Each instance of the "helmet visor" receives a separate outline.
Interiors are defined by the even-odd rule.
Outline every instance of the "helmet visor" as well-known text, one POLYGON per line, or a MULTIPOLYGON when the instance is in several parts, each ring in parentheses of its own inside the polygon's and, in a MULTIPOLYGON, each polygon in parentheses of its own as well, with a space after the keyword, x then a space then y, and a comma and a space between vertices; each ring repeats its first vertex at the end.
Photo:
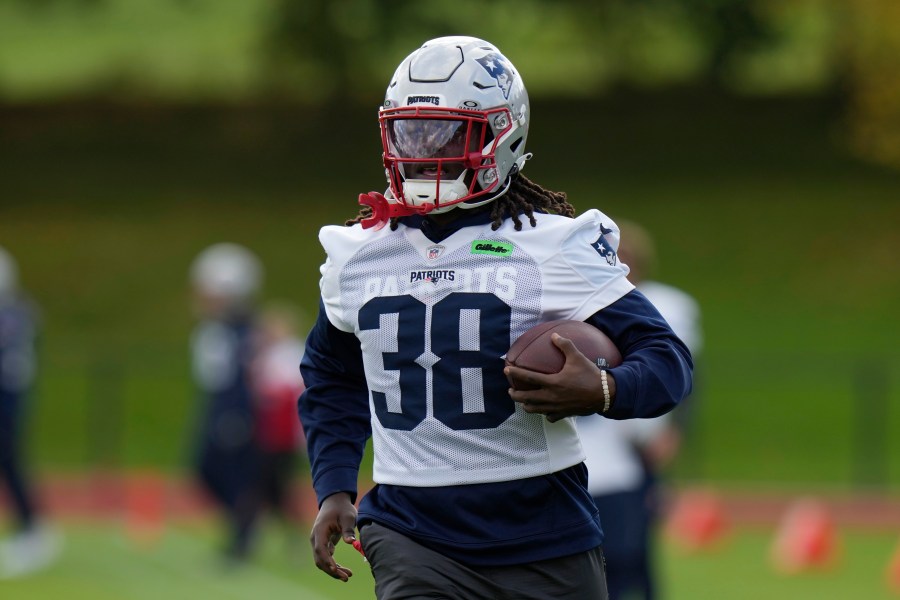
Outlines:
POLYGON ((487 140, 491 131, 487 124, 487 115, 482 111, 453 110, 439 107, 412 106, 382 110, 379 117, 384 151, 383 159, 393 196, 405 204, 433 210, 450 206, 488 192, 496 186, 482 184, 482 189, 477 189, 480 174, 496 168, 493 151, 493 135, 487 140))
POLYGON ((393 119, 385 123, 390 152, 397 158, 406 159, 449 158, 463 159, 469 144, 467 138, 469 133, 468 120, 446 120, 413 118, 414 119, 393 119))

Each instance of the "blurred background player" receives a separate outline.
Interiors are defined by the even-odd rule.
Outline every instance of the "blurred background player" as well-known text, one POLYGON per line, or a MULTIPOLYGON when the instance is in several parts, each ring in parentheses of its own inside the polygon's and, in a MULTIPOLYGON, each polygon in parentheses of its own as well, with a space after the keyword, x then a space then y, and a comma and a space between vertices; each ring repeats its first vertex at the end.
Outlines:
POLYGON ((24 575, 49 565, 58 553, 59 540, 56 533, 40 520, 34 491, 30 486, 22 459, 23 437, 23 422, 26 411, 25 402, 36 372, 36 350, 37 321, 34 307, 19 290, 17 265, 9 253, 0 247, 0 477, 8 490, 15 519, 13 534, 0 543, 0 579, 24 575))
MULTIPOLYGON (((660 474, 675 459, 681 446, 684 428, 696 396, 695 392, 672 412, 656 418, 615 421, 596 415, 578 418, 579 431, 586 454, 589 474, 589 490, 597 504, 605 535, 603 547, 607 562, 607 582, 611 600, 640 599, 651 600, 657 597, 658 584, 652 561, 654 530, 661 508, 660 474)), ((670 285, 648 279, 655 269, 657 259, 653 241, 645 229, 634 223, 624 221, 620 223, 621 239, 617 256, 631 269, 628 278, 655 306, 692 353, 696 365, 702 342, 699 305, 689 294, 670 285)))
POLYGON ((286 304, 270 304, 261 311, 256 328, 256 349, 253 361, 253 387, 255 395, 257 439, 260 453, 260 466, 258 477, 261 501, 287 525, 290 539, 301 516, 291 490, 299 458, 305 460, 305 440, 297 411, 297 400, 305 388, 298 366, 303 355, 305 342, 298 334, 298 312, 286 304))
POLYGON ((261 462, 256 436, 254 396, 251 384, 251 371, 254 347, 253 331, 257 296, 263 280, 263 268, 257 257, 243 246, 222 242, 207 248, 196 257, 190 270, 195 312, 199 320, 191 339, 194 378, 202 400, 195 461, 198 477, 203 487, 224 512, 228 525, 227 558, 238 561, 248 558, 258 511, 257 473, 261 462))

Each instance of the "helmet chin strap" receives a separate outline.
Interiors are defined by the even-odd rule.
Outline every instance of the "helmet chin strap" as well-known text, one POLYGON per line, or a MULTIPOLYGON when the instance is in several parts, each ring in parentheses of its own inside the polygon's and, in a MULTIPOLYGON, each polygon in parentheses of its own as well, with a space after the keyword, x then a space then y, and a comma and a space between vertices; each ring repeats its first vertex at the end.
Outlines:
POLYGON ((507 177, 504 187, 496 194, 486 199, 475 202, 464 202, 448 207, 448 210, 454 208, 459 208, 465 210, 477 208, 492 202, 507 193, 510 187, 516 171, 511 173, 507 177))
POLYGON ((425 215, 430 213, 439 214, 457 208, 466 210, 481 207, 499 198, 508 192, 515 177, 532 157, 533 153, 527 153, 517 159, 506 180, 503 188, 497 193, 486 199, 476 202, 464 202, 455 204, 448 207, 435 209, 435 205, 431 203, 425 203, 413 208, 398 202, 391 197, 390 201, 385 195, 374 191, 367 194, 360 194, 358 200, 359 205, 369 206, 372 210, 372 216, 361 221, 363 229, 375 228, 376 231, 382 228, 391 218, 407 216, 418 214, 425 215))

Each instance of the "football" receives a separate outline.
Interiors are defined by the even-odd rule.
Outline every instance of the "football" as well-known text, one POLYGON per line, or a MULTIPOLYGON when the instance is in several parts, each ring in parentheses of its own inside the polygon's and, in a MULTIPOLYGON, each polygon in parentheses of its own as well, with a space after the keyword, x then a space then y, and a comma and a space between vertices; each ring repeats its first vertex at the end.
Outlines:
POLYGON ((558 373, 565 363, 564 353, 552 343, 551 336, 554 332, 572 341, 578 350, 600 367, 614 367, 622 363, 621 353, 612 341, 602 331, 587 323, 575 320, 557 320, 539 324, 523 333, 512 345, 506 356, 506 364, 547 374, 558 373))

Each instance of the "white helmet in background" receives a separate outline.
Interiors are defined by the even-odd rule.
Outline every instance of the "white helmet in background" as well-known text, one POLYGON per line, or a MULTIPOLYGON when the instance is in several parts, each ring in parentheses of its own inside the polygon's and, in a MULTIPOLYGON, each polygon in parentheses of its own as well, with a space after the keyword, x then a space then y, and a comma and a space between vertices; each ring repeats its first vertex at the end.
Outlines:
POLYGON ((0 299, 13 295, 18 289, 18 270, 17 265, 14 259, 7 251, 0 247, 0 299))
POLYGON ((258 292, 262 284, 263 268, 258 258, 245 247, 231 243, 219 243, 206 248, 194 260, 190 270, 190 279, 195 288, 205 294, 237 303, 248 301, 258 292))
POLYGON ((505 193, 515 175, 530 156, 524 152, 530 117, 528 96, 521 77, 510 61, 491 43, 472 37, 455 36, 433 39, 407 57, 397 69, 387 89, 384 104, 379 112, 386 172, 393 200, 420 214, 444 212, 454 207, 471 208, 485 204, 505 193))

